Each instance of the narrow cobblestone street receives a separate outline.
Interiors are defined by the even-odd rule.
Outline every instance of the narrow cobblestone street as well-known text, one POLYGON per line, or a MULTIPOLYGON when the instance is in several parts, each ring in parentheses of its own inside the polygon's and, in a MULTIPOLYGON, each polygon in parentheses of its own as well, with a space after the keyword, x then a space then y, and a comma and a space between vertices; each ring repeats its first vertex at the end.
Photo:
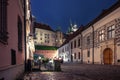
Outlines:
POLYGON ((25 75, 24 80, 119 80, 120 78, 120 66, 104 65, 96 65, 88 64, 72 63, 66 63, 61 65, 62 70, 61 72, 57 72, 49 71, 45 70, 42 66, 42 70, 41 68, 42 71, 38 72, 39 71, 35 72, 32 72, 28 74, 25 75))

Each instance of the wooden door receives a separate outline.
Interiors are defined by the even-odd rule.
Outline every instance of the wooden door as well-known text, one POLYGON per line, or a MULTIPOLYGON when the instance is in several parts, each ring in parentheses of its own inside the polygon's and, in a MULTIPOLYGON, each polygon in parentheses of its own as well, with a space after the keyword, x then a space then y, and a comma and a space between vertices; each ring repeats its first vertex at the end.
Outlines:
POLYGON ((109 48, 108 48, 104 50, 103 57, 104 64, 112 64, 113 58, 112 50, 109 48))

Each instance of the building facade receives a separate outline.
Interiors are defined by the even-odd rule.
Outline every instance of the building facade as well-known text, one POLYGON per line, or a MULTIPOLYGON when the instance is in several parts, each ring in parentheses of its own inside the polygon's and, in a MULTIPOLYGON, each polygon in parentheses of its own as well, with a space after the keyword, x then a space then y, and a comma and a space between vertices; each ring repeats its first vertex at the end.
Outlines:
POLYGON ((0 0, 0 80, 13 80, 20 75, 20 74, 24 72, 24 51, 25 53, 24 46, 24 7, 23 3, 24 4, 23 0, 0 0))
MULTIPOLYGON (((116 64, 120 64, 120 53, 119 55, 120 47, 120 15, 120 1, 117 1, 116 3, 106 10, 105 10, 97 17, 85 26, 84 27, 81 32, 79 30, 79 34, 78 34, 70 39, 69 40, 69 44, 71 44, 71 47, 69 51, 71 52, 71 60, 76 61, 87 63, 105 64, 112 64, 110 65, 116 64), (76 41, 78 37, 78 40, 80 36, 80 42, 81 42, 80 47, 76 47, 77 44, 79 44, 79 42, 76 41), (77 54, 75 53, 79 53, 80 51, 81 59, 82 60, 78 60, 80 59, 76 57, 77 54)), ((72 36, 76 34, 78 32, 76 31, 72 36)), ((79 57, 79 55, 77 56, 79 57)))
POLYGON ((34 30, 33 25, 33 21, 32 23, 33 19, 32 21, 31 7, 30 0, 26 0, 26 61, 30 59, 31 60, 33 60, 33 53, 35 52, 34 39, 33 40, 34 37, 33 28, 34 30))
POLYGON ((55 33, 55 45, 56 47, 60 47, 63 43, 64 41, 64 37, 63 33, 59 30, 56 30, 55 33))
POLYGON ((58 51, 59 55, 58 53, 58 58, 62 59, 64 62, 70 62, 71 61, 71 57, 70 50, 69 52, 70 47, 69 43, 67 41, 63 43, 65 44, 61 45, 63 46, 58 49, 58 51))
POLYGON ((50 27, 50 26, 43 24, 39 23, 35 23, 34 27, 35 25, 35 37, 34 42, 35 40, 35 45, 42 45, 51 46, 55 46, 55 36, 56 38, 55 33, 50 27))
POLYGON ((50 26, 45 24, 40 23, 36 23, 34 24, 35 32, 35 37, 34 42, 35 40, 35 45, 43 45, 50 46, 54 46, 58 47, 62 45, 64 40, 63 39, 64 35, 63 34, 60 30, 55 30, 57 31, 52 30, 50 26))
POLYGON ((56 57, 57 57, 58 52, 56 48, 56 47, 60 47, 62 45, 63 41, 63 33, 59 30, 55 30, 57 31, 52 30, 50 26, 46 25, 47 24, 37 23, 35 22, 34 26, 35 32, 35 36, 34 40, 36 48, 35 54, 43 55, 45 58, 49 58, 52 59, 56 57), (37 49, 39 47, 42 49, 37 49))
POLYGON ((28 59, 33 59, 33 55, 34 49, 35 51, 33 37, 28 35, 32 34, 31 33, 30 29, 31 25, 30 12, 31 12, 30 7, 30 0, 0 0, 0 80, 15 80, 25 71, 25 64, 26 66, 28 65, 23 63, 27 62, 28 59))

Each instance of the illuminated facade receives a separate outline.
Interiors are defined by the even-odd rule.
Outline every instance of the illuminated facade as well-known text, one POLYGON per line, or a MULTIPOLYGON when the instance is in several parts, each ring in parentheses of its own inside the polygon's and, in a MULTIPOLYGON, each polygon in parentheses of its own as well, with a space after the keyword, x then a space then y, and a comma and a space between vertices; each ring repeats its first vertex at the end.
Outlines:
POLYGON ((58 47, 62 45, 63 41, 63 33, 60 31, 55 31, 51 29, 51 27, 45 24, 39 23, 35 23, 34 28, 35 26, 35 40, 34 38, 35 45, 43 45, 50 46, 54 46, 58 47))
POLYGON ((77 31, 72 35, 71 35, 72 37, 67 44, 70 44, 71 46, 70 51, 69 49, 71 56, 71 61, 76 62, 82 62, 90 64, 90 63, 101 64, 120 64, 120 53, 119 55, 120 49, 120 13, 120 1, 118 1, 108 9, 104 11, 96 18, 85 26, 84 27, 82 30, 83 31, 78 31, 80 33, 76 35, 77 31), (77 44, 79 44, 79 38, 80 40, 80 44, 78 47, 77 44), (73 36, 74 35, 76 36, 73 36))
POLYGON ((70 51, 70 46, 67 41, 63 43, 62 47, 59 48, 58 51, 59 54, 58 55, 59 58, 63 59, 64 62, 70 62, 71 60, 71 56, 70 58, 71 55, 69 49, 70 51))
POLYGON ((34 42, 35 40, 35 45, 42 45, 51 46, 55 46, 55 33, 50 27, 50 26, 44 24, 36 23, 35 24, 35 37, 34 42))
POLYGON ((46 58, 52 59, 56 57, 57 57, 58 53, 59 52, 55 49, 54 48, 61 46, 63 42, 63 33, 59 30, 57 30, 55 31, 50 28, 51 27, 45 24, 39 23, 34 22, 36 23, 34 25, 35 31, 35 35, 34 40, 35 46, 43 47, 46 48, 44 47, 49 48, 47 49, 39 49, 37 50, 36 48, 35 54, 39 54, 44 56, 46 58), (54 47, 51 49, 49 49, 50 47, 54 47))
POLYGON ((64 38, 63 40, 64 36, 63 34, 60 30, 56 30, 58 31, 55 31, 55 46, 58 47, 59 47, 63 44, 64 40, 64 38))
POLYGON ((33 32, 33 25, 32 20, 31 9, 30 0, 26 0, 26 62, 28 59, 33 60, 33 54, 35 51, 34 43, 33 36, 34 35, 33 32))

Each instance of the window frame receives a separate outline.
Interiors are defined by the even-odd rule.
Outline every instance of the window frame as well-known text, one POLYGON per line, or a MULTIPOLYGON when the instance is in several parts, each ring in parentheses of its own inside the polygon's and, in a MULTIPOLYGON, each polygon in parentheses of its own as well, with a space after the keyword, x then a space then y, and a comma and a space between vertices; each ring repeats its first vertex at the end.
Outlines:
POLYGON ((110 26, 107 28, 107 39, 110 39, 115 37, 115 25, 110 26), (114 28, 113 27, 114 26, 114 28), (113 34, 114 33, 114 34, 113 34), (113 36, 114 35, 114 36, 113 36))
POLYGON ((98 32, 99 36, 99 42, 101 42, 105 40, 105 30, 103 29, 98 32))

